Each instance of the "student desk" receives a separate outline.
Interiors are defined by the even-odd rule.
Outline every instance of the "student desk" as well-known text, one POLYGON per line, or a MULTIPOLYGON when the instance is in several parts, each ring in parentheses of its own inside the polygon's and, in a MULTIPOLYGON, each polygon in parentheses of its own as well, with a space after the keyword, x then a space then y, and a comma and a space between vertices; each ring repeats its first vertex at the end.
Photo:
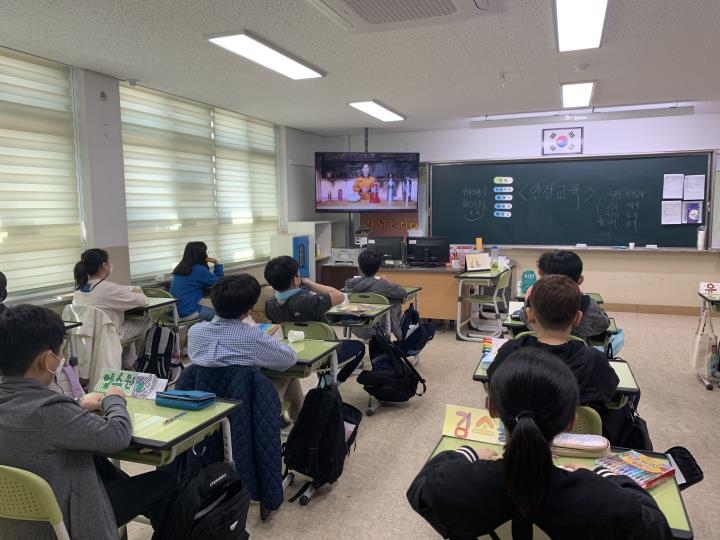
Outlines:
POLYGON ((359 306, 360 304, 346 303, 334 306, 326 312, 326 316, 331 325, 346 327, 361 326, 374 326, 380 317, 383 317, 385 321, 387 334, 389 335, 391 328, 390 314, 391 304, 362 304, 364 306, 371 306, 359 312, 346 311, 354 306, 359 306))
POLYGON ((406 292, 406 295, 402 303, 414 302, 415 307, 419 312, 419 293, 423 288, 419 286, 403 286, 406 292))
MULTIPOLYGON (((693 533, 680 491, 675 479, 670 479, 648 490, 660 509, 665 515, 672 530, 673 538, 686 540, 693 538, 693 533)), ((437 444, 430 457, 434 456, 440 452, 448 450, 454 450, 465 444, 477 450, 481 448, 488 448, 502 454, 503 449, 502 445, 474 441, 447 436, 443 436, 437 444)), ((594 458, 561 457, 557 458, 560 463, 581 463, 592 467, 594 463, 594 458)), ((649 452, 642 452, 660 458, 665 458, 665 455, 649 452)), ((607 502, 611 504, 612 500, 607 502)))
MULTIPOLYGON (((610 366, 615 372, 620 380, 616 391, 630 397, 634 396, 640 393, 640 389, 629 366, 626 362, 610 360, 609 362, 610 366)), ((473 374, 473 380, 485 383, 489 382, 486 369, 481 366, 480 360, 473 374)))
MULTIPOLYGON (((471 341, 482 341, 482 337, 473 337, 462 334, 462 328, 470 323, 471 317, 471 310, 469 310, 467 319, 463 319, 463 307, 465 302, 473 302, 472 296, 466 294, 465 288, 471 285, 482 287, 491 287, 495 285, 499 277, 505 272, 512 272, 511 268, 502 267, 495 270, 464 272, 455 276, 458 280, 457 295, 456 328, 456 335, 457 339, 471 341)), ((496 328, 481 328, 477 330, 491 332, 492 337, 500 337, 502 334, 502 325, 498 324, 496 328)))
POLYGON ((133 432, 129 448, 118 453, 108 455, 109 458, 151 465, 157 467, 172 462, 177 455, 188 450, 218 429, 222 429, 225 458, 227 462, 232 462, 232 443, 228 416, 242 403, 218 398, 215 403, 199 411, 184 411, 180 409, 157 406, 153 400, 127 397, 127 406, 133 426, 133 432), (182 412, 187 413, 166 424, 165 420, 182 412))
POLYGON ((295 351, 297 358, 296 365, 285 371, 279 371, 266 369, 262 369, 263 373, 274 378, 284 377, 291 378, 304 378, 308 376, 320 366, 326 358, 330 357, 330 365, 333 376, 333 381, 336 381, 337 369, 337 350, 340 345, 340 341, 328 341, 307 339, 290 343, 284 338, 281 342, 287 344, 295 351))

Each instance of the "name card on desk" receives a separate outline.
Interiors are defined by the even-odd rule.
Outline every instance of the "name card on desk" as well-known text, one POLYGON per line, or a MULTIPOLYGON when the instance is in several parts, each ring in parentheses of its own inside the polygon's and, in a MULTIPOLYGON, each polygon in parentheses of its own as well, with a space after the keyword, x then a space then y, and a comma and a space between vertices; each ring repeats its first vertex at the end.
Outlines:
POLYGON ((505 442, 505 432, 504 427, 499 419, 492 418, 488 410, 452 405, 446 405, 445 417, 443 425, 443 435, 463 439, 496 444, 501 444, 505 442))

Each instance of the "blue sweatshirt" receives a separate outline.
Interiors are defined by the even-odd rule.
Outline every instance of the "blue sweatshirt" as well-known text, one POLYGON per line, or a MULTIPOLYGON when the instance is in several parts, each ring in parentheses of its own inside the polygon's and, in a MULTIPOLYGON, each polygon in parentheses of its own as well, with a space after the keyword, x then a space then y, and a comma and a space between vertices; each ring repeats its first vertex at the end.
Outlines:
POLYGON ((193 267, 190 275, 185 276, 181 275, 173 275, 170 293, 178 299, 177 306, 179 317, 186 317, 199 310, 199 303, 203 296, 205 288, 211 287, 224 273, 222 264, 215 264, 213 273, 203 265, 196 264, 193 267))

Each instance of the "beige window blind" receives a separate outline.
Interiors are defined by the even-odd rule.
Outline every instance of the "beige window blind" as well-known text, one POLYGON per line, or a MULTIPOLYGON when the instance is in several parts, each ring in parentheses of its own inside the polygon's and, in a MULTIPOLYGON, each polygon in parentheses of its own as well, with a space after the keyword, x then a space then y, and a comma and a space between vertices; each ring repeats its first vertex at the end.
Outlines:
POLYGON ((144 89, 121 85, 121 103, 129 241, 132 277, 137 278, 169 273, 179 260, 186 242, 199 240, 207 243, 209 253, 228 266, 266 258, 269 254, 269 236, 277 233, 278 221, 275 132, 273 125, 238 114, 144 89))
POLYGON ((0 49, 0 270, 6 274, 10 296, 23 296, 71 287, 73 280, 72 268, 82 252, 71 78, 70 68, 45 62, 16 53, 0 49))
POLYGON ((190 102, 175 97, 121 84, 120 88, 126 196, 131 276, 137 278, 170 273, 181 257, 185 243, 193 240, 206 241, 211 254, 216 252, 217 215, 215 205, 215 188, 213 175, 211 110, 209 106, 190 102))
POLYGON ((276 151, 275 130, 273 125, 238 114, 215 108, 214 116, 219 253, 222 261, 230 264, 259 260, 269 257, 269 238, 278 232, 278 202, 276 168, 276 151))

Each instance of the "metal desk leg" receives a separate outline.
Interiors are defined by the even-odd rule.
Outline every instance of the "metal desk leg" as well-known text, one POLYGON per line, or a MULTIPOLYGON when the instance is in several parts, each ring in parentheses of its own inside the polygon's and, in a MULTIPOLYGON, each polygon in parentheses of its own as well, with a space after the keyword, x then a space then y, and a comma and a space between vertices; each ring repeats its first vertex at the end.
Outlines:
POLYGON ((175 303, 171 306, 173 306, 173 330, 175 334, 174 353, 178 353, 178 358, 180 358, 180 349, 179 326, 179 314, 177 308, 177 304, 175 303))
POLYGON ((337 377, 339 369, 338 368, 338 358, 336 350, 331 353, 330 358, 330 367, 331 379, 330 384, 337 385, 337 377))
POLYGON ((233 463, 233 454, 232 447, 231 428, 229 418, 225 417, 221 420, 221 424, 223 436, 223 440, 224 458, 227 463, 233 463))

